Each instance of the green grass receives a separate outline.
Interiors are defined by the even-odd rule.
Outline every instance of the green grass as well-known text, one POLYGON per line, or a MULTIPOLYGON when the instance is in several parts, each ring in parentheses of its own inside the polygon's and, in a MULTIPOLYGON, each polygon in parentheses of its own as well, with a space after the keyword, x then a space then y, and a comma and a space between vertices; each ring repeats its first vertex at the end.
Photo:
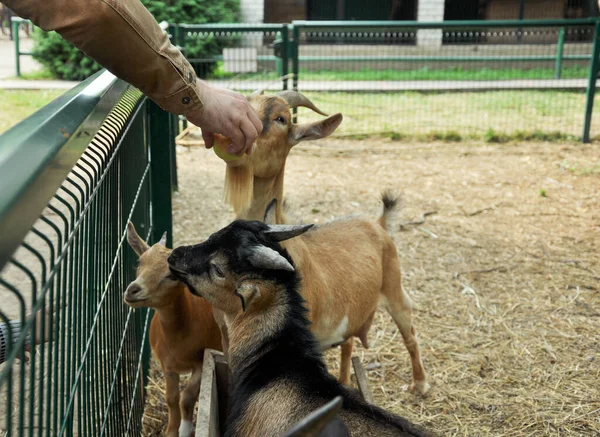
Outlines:
POLYGON ((20 80, 18 79, 25 80, 52 80, 56 79, 54 75, 47 69, 42 69, 33 72, 27 73, 22 73, 20 77, 14 77, 13 79, 20 80))
MULTIPOLYGON (((477 139, 493 143, 502 143, 514 141, 573 141, 581 138, 585 105, 585 92, 545 91, 490 91, 484 92, 430 93, 406 92, 372 93, 335 93, 309 92, 305 93, 320 109, 329 114, 341 112, 345 119, 337 130, 336 135, 360 139, 374 135, 387 137, 393 140, 444 141, 448 142, 477 139)), ((592 138, 600 132, 600 95, 595 102, 596 113, 592 118, 592 138)), ((299 122, 316 121, 323 117, 307 109, 299 108, 299 122)))
MULTIPOLYGON (((493 91, 465 93, 428 93, 406 92, 384 93, 305 93, 315 104, 327 113, 342 112, 344 120, 336 132, 337 136, 361 140, 365 140, 373 136, 389 138, 393 141, 408 141, 429 142, 433 141, 454 142, 477 140, 499 144, 522 141, 568 142, 580 140, 584 114, 585 94, 580 92, 538 91, 493 91)), ((0 134, 60 95, 62 91, 0 91, 0 134)), ((594 139, 600 132, 600 95, 596 100, 591 134, 594 139)), ((321 116, 305 108, 299 108, 299 123, 321 120, 321 116)), ((598 165, 585 165, 568 169, 579 174, 599 174, 598 165)))
POLYGON ((0 90, 0 134, 4 132, 21 121, 65 92, 58 90, 0 90))
MULTIPOLYGON (((300 71, 300 80, 354 80, 358 81, 367 80, 385 80, 390 81, 401 80, 453 80, 457 81, 472 80, 507 80, 554 79, 554 69, 544 69, 540 68, 530 69, 494 69, 484 68, 473 70, 467 70, 459 67, 444 69, 432 69, 425 67, 420 69, 410 70, 378 70, 364 69, 356 71, 300 71)), ((586 78, 590 69, 585 67, 576 66, 563 68, 561 78, 586 78)))
MULTIPOLYGON (((437 80, 441 81, 448 80, 458 81, 473 80, 510 80, 553 79, 555 73, 553 68, 516 69, 515 68, 499 69, 482 68, 470 70, 457 67, 442 69, 431 69, 427 67, 411 70, 404 70, 388 69, 384 70, 364 69, 353 71, 322 70, 314 71, 300 70, 299 76, 301 80, 322 81, 355 81, 378 80, 394 81, 415 80, 437 80)), ((217 79, 253 80, 276 80, 278 76, 275 72, 240 74, 227 73, 223 71, 221 62, 212 76, 217 79)), ((563 68, 561 77, 565 79, 578 78, 587 78, 590 68, 583 66, 569 66, 563 68)))

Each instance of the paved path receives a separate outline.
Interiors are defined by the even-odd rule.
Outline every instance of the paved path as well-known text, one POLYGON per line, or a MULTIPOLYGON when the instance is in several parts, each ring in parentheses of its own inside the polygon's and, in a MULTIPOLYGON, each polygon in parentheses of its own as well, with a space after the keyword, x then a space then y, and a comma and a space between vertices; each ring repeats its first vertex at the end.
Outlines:
MULTIPOLYGON (((587 88, 587 79, 563 79, 559 80, 549 79, 547 80, 493 80, 471 81, 304 81, 300 80, 299 87, 300 91, 340 91, 351 92, 356 91, 379 92, 402 91, 458 91, 511 90, 537 89, 558 90, 578 90, 587 88)), ((244 91, 251 91, 259 89, 274 90, 281 90, 281 82, 263 81, 231 81, 219 80, 209 82, 217 86, 244 91)), ((288 85, 291 89, 291 80, 288 85)))

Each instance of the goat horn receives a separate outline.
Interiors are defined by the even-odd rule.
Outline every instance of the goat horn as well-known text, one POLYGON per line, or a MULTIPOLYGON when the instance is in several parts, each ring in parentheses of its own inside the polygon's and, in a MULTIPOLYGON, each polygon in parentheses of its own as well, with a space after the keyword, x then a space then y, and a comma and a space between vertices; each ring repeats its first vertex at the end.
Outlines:
POLYGON ((299 106, 306 107, 323 116, 328 116, 328 115, 316 107, 307 97, 300 93, 296 91, 290 90, 285 90, 277 93, 276 95, 284 99, 292 109, 299 106))
POLYGON ((275 270, 280 270, 295 271, 294 267, 290 264, 288 260, 286 259, 276 251, 261 244, 260 246, 256 246, 252 249, 248 260, 254 267, 275 270))
POLYGON ((327 433, 327 435, 349 435, 348 429, 338 416, 339 425, 331 428, 331 422, 336 419, 336 416, 342 408, 343 402, 341 396, 338 396, 325 405, 315 410, 296 423, 289 431, 285 433, 282 437, 302 437, 318 435, 322 435, 324 429, 329 425, 328 431, 333 431, 333 434, 327 433))
POLYGON ((252 92, 251 95, 256 96, 263 95, 265 90, 263 87, 262 89, 258 89, 252 92))
POLYGON ((264 233, 271 237, 276 241, 279 242, 293 238, 304 233, 314 226, 312 223, 307 225, 269 225, 268 229, 264 233))

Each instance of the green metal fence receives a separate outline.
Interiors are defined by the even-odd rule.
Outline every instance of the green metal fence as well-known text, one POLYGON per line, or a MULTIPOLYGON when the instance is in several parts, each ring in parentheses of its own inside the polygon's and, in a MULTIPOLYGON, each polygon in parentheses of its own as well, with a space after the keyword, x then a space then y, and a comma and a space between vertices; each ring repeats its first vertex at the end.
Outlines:
MULTIPOLYGON (((347 119, 338 130, 337 135, 357 137, 376 135, 413 140, 459 140, 472 138, 493 141, 516 139, 579 139, 586 142, 599 133, 600 121, 593 116, 598 56, 598 18, 562 20, 524 20, 424 22, 364 21, 296 21, 290 24, 171 24, 169 29, 173 42, 182 49, 200 76, 217 84, 245 92, 261 88, 276 90, 287 89, 288 85, 305 93, 328 112, 343 111, 347 119)), ((300 119, 312 120, 315 114, 300 109, 300 119)), ((17 69, 21 52, 16 38, 17 69)), ((171 124, 178 129, 178 117, 172 117, 171 124)), ((176 167, 172 171, 176 187, 176 167)), ((13 24, 19 26, 18 17, 13 24)))
MULTIPOLYGON (((344 109, 350 122, 342 125, 340 134, 386 134, 394 138, 457 139, 474 138, 501 141, 505 138, 547 138, 556 137, 589 139, 597 65, 590 60, 599 58, 594 42, 598 37, 596 18, 577 20, 478 21, 431 23, 407 22, 293 22, 293 41, 297 41, 297 54, 292 59, 297 88, 304 91, 328 112, 344 109)), ((304 112, 311 119, 312 114, 304 112)))
MULTIPOLYGON (((302 91, 328 112, 343 112, 347 119, 338 130, 337 135, 357 136, 377 134, 394 138, 454 140, 472 138, 500 141, 507 139, 589 139, 600 126, 592 115, 597 71, 598 48, 594 42, 598 39, 597 18, 565 20, 452 21, 430 23, 418 22, 296 21, 291 24, 233 25, 171 25, 173 39, 188 55, 200 75, 216 84, 247 92, 260 88, 278 90, 288 86, 287 76, 293 78, 289 87, 302 91), (190 55, 195 46, 213 44, 202 56, 190 55)), ((316 115, 301 108, 300 119, 312 120, 316 115)))
POLYGON ((165 231, 171 234, 171 181, 169 116, 135 89, 106 72, 100 72, 0 136, 0 322, 21 321, 23 330, 9 340, 8 361, 0 365, 0 436, 113 436, 140 435, 149 352, 146 336, 150 318, 150 311, 133 311, 122 303, 122 292, 135 275, 136 256, 126 244, 126 225, 129 219, 152 241, 165 231), (49 340, 31 348, 29 363, 25 362, 24 345, 38 332, 49 340))
POLYGON ((23 19, 19 17, 11 17, 12 34, 13 34, 15 53, 15 72, 17 77, 21 77, 21 56, 31 56, 33 52, 23 51, 21 50, 20 39, 20 28, 23 26, 31 26, 31 21, 23 19))
POLYGON ((254 90, 257 85, 266 86, 276 90, 287 89, 288 83, 287 77, 289 69, 292 46, 289 41, 289 26, 285 24, 206 24, 202 25, 182 24, 170 25, 170 34, 174 43, 181 49, 201 78, 219 80, 228 87, 245 91, 254 90))

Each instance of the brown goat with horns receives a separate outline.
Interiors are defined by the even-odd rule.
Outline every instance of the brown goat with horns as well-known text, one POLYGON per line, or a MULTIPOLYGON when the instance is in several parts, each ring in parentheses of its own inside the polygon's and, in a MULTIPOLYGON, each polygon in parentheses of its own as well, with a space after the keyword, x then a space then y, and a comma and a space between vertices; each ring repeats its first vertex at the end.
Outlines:
MULTIPOLYGON (((400 265, 396 247, 386 228, 388 217, 396 205, 396 199, 388 194, 383 195, 384 213, 377 222, 360 218, 348 218, 324 224, 310 233, 282 244, 293 258, 303 278, 301 292, 307 303, 312 330, 323 350, 339 344, 342 349, 339 381, 347 385, 350 380, 350 363, 353 347, 352 337, 358 337, 364 346, 368 347, 367 335, 378 306, 382 305, 398 326, 411 359, 413 380, 411 388, 425 394, 429 389, 412 320, 412 307, 410 299, 402 288, 400 265)), ((281 224, 285 223, 282 207, 285 165, 287 157, 293 146, 303 141, 320 139, 331 135, 342 121, 342 114, 335 114, 317 122, 302 124, 292 124, 291 108, 302 106, 324 115, 308 98, 295 91, 284 91, 275 96, 266 96, 257 91, 248 99, 263 121, 263 132, 257 141, 252 155, 228 162, 226 174, 225 197, 233 206, 238 218, 249 220, 264 220, 269 224, 281 224)), ((221 328, 226 349, 227 334, 222 315, 216 310, 215 315, 221 328)))

